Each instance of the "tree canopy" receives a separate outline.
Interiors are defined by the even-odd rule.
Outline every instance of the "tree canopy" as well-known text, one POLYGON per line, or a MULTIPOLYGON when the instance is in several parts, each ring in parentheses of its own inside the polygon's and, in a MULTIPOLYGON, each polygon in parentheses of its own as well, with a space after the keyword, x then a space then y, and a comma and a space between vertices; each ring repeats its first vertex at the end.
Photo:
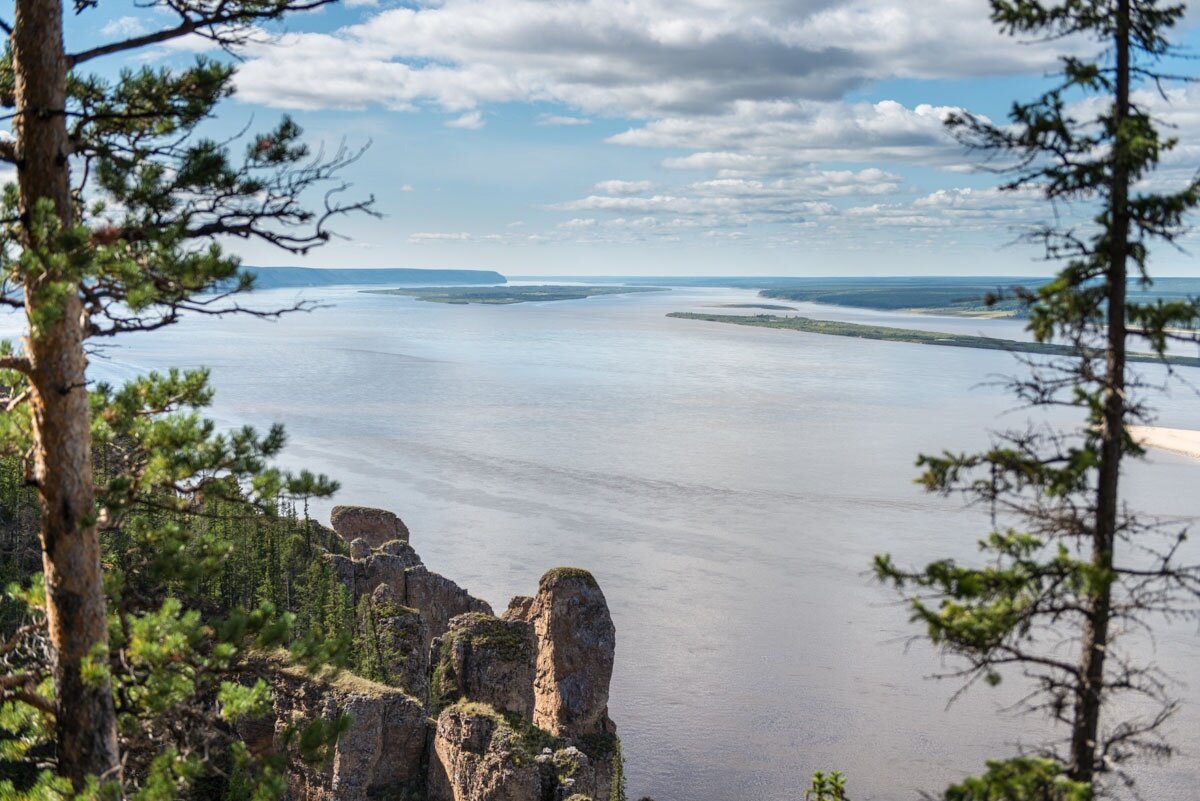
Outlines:
MULTIPOLYGON (((204 592, 227 568, 239 537, 204 523, 217 507, 227 517, 271 514, 288 498, 329 494, 336 484, 308 473, 286 474, 270 465, 284 443, 282 430, 220 432, 199 413, 211 398, 206 372, 151 374, 117 387, 94 384, 88 372, 89 340, 163 328, 187 314, 279 314, 289 309, 251 310, 238 299, 254 282, 222 244, 252 238, 298 254, 329 240, 331 221, 350 212, 371 212, 371 199, 344 200, 342 174, 359 151, 312 152, 290 118, 264 133, 219 142, 200 133, 220 102, 232 94, 235 59, 199 57, 183 68, 122 68, 113 78, 90 74, 92 62, 186 36, 203 37, 229 53, 285 15, 322 6, 327 0, 150 0, 165 25, 158 31, 72 52, 64 40, 61 0, 15 0, 13 19, 1 23, 8 42, 0 62, 0 97, 14 134, 0 143, 0 159, 16 167, 17 178, 0 197, 0 303, 25 311, 27 335, 0 350, 0 378, 4 407, 0 450, 22 464, 23 480, 37 492, 40 510, 41 574, 11 592, 22 619, 1 655, 8 672, 0 680, 0 718, 9 758, 37 754, 38 777, 22 791, 39 799, 66 790, 94 797, 173 798, 214 770, 246 774, 258 798, 279 788, 279 774, 228 735, 233 719, 261 711, 269 699, 263 681, 245 681, 256 654, 289 645, 296 660, 311 664, 335 657, 337 644, 291 630, 295 618, 264 595, 214 606, 204 592)), ((315 749, 332 733, 313 730, 298 736, 315 749)), ((71 9, 80 16, 94 14, 101 3, 82 0, 71 9)))

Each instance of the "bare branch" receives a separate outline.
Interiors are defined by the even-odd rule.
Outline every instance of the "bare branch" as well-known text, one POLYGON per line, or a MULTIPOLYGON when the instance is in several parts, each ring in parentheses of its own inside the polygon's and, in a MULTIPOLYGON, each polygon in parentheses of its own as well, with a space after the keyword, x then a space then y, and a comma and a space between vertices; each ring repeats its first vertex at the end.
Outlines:
POLYGON ((210 40, 223 47, 232 47, 245 43, 244 27, 254 22, 276 19, 287 13, 311 10, 330 4, 336 0, 304 0, 300 2, 282 2, 262 10, 238 8, 228 12, 220 12, 196 18, 187 17, 187 8, 179 9, 183 20, 177 26, 103 45, 68 56, 68 63, 73 67, 93 59, 157 44, 194 34, 210 40), (227 26, 231 30, 221 30, 227 26))

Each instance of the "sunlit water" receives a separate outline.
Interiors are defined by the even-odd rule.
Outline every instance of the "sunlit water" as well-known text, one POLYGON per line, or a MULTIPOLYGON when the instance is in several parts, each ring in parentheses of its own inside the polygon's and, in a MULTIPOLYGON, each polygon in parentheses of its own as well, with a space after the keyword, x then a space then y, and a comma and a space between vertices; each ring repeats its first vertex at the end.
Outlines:
MULTIPOLYGON (((618 651, 610 708, 624 741, 631 800, 649 794, 659 801, 798 801, 813 769, 842 769, 857 801, 914 799, 1037 737, 1037 722, 1000 712, 1018 687, 974 690, 946 709, 956 685, 926 680, 942 664, 925 646, 904 644, 916 631, 892 595, 868 575, 872 555, 887 550, 904 564, 971 554, 987 520, 954 502, 923 495, 912 483, 916 453, 985 445, 988 429, 1025 422, 1002 390, 985 382, 1021 368, 1007 353, 869 341, 665 318, 668 311, 715 311, 715 304, 755 302, 752 291, 703 289, 514 306, 455 306, 364 294, 347 287, 306 295, 333 305, 274 323, 242 318, 194 319, 166 332, 129 338, 93 359, 95 376, 115 379, 170 366, 210 366, 218 393, 213 415, 223 425, 287 423, 291 444, 284 462, 328 472, 344 485, 337 501, 388 507, 403 516, 425 561, 502 610, 511 595, 531 593, 544 570, 563 563, 588 567, 599 577, 617 623, 618 651)), ((1200 639, 1193 625, 1161 632, 1156 658, 1181 678, 1188 703, 1171 725, 1187 752, 1146 779, 1147 797, 1162 801, 1194 801, 1200 775, 1200 639)), ((1186 517, 1200 514, 1200 463, 1156 453, 1130 473, 1131 499, 1149 512, 1186 517)), ((822 318, 1020 338, 1020 322, 937 318, 791 304, 822 318)), ((1178 383, 1158 404, 1163 425, 1200 428, 1200 398, 1178 383)), ((278 290, 259 296, 263 307, 293 301, 297 292, 278 290)))

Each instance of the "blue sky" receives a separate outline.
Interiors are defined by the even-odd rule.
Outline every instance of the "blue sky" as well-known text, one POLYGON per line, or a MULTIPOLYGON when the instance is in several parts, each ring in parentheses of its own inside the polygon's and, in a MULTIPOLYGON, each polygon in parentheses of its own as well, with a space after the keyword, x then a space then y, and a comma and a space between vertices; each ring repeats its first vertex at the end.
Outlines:
MULTIPOLYGON (((263 247, 233 245, 252 264, 296 263, 317 266, 480 267, 512 274, 783 275, 894 274, 1034 274, 1048 270, 1032 247, 1010 245, 1020 227, 1046 220, 1050 212, 1037 198, 998 194, 993 176, 971 168, 976 161, 941 130, 944 113, 958 107, 1001 120, 1011 101, 1036 93, 1062 48, 1087 48, 1086 43, 1029 44, 1003 37, 989 24, 986 0, 436 0, 427 3, 354 0, 298 17, 243 49, 237 96, 222 106, 214 130, 235 131, 251 121, 264 128, 282 113, 294 115, 314 144, 372 144, 346 174, 358 192, 374 194, 384 218, 350 220, 338 229, 349 236, 301 260, 263 247)), ((1184 142, 1164 168, 1162 186, 1185 180, 1200 166, 1200 87, 1186 87, 1153 101, 1184 142)), ((161 27, 169 18, 131 4, 101 2, 67 29, 73 47, 161 27)), ((145 63, 177 64, 206 49, 203 41, 186 41, 95 63, 101 71, 145 63)), ((1159 275, 1199 274, 1194 255, 1160 251, 1155 265, 1159 275)), ((1191 47, 1198 37, 1189 21, 1178 38, 1191 47)))

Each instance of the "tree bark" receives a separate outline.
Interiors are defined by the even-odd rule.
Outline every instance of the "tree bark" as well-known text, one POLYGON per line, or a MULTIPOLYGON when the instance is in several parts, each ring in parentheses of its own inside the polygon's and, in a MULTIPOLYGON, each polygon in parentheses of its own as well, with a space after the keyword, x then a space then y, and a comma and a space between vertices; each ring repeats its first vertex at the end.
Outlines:
MULTIPOLYGON (((24 346, 31 363, 29 374, 33 428, 33 482, 37 485, 41 504, 41 533, 49 634, 53 646, 58 769, 78 790, 89 776, 113 781, 121 777, 111 685, 107 678, 84 679, 84 661, 94 655, 101 667, 107 667, 107 619, 94 500, 82 306, 76 276, 59 273, 63 268, 44 261, 44 270, 30 270, 24 277, 24 298, 30 327, 24 346)), ((38 212, 52 212, 60 227, 74 224, 69 175, 70 148, 65 121, 67 63, 63 50, 61 0, 16 0, 12 38, 16 107, 14 125, 21 210, 27 250, 53 252, 53 234, 37 225, 38 212)))
POLYGON ((1107 271, 1106 380, 1103 390, 1102 425, 1091 564, 1101 578, 1092 592, 1084 632, 1080 683, 1073 723, 1069 778, 1090 783, 1100 766, 1095 763, 1104 690, 1104 664, 1107 651, 1111 613, 1111 583, 1118 518, 1118 491, 1125 432, 1126 337, 1126 297, 1129 221, 1129 165, 1121 129, 1130 111, 1130 0, 1118 0, 1114 44, 1116 66, 1113 122, 1115 133, 1109 194, 1109 247, 1107 271))

